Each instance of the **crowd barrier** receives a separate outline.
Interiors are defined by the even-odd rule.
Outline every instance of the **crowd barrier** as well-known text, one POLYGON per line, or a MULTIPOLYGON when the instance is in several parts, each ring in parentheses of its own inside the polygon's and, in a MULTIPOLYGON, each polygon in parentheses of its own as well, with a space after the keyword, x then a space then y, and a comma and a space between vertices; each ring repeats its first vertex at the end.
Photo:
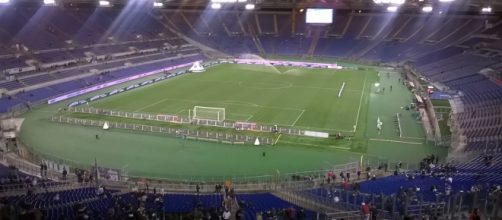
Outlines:
POLYGON ((256 139, 259 139, 260 143, 269 145, 273 143, 272 138, 233 134, 223 133, 217 132, 170 128, 138 124, 134 124, 114 122, 110 122, 98 120, 81 119, 59 116, 52 116, 50 120, 54 122, 76 125, 98 127, 103 128, 106 122, 109 127, 108 129, 117 129, 130 130, 154 133, 166 134, 177 137, 181 139, 191 139, 215 141, 236 144, 254 143, 256 139))

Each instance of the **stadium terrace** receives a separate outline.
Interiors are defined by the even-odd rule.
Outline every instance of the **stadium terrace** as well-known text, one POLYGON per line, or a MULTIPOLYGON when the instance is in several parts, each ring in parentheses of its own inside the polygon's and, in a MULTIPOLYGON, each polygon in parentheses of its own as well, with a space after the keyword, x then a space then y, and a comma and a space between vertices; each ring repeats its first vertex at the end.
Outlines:
POLYGON ((502 23, 500 2, 480 0, 396 0, 328 1, 306 0, 208 0, 192 1, 0 0, 0 156, 0 219, 327 219, 502 219, 502 23))

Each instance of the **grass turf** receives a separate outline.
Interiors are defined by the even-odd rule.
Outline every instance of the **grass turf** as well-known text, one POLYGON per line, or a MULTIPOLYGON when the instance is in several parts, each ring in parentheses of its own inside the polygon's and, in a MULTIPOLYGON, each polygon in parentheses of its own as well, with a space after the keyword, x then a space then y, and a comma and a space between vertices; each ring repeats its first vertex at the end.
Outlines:
POLYGON ((224 64, 210 68, 203 74, 190 74, 140 89, 136 91, 113 96, 91 104, 94 107, 137 112, 157 113, 181 115, 188 117, 188 111, 195 106, 204 106, 225 108, 227 120, 238 121, 249 121, 264 124, 273 124, 331 131, 352 131, 358 117, 357 113, 366 76, 375 72, 351 70, 336 71, 329 69, 313 69, 282 67, 271 67, 251 65, 224 64), (341 98, 336 97, 343 82, 347 82, 341 98))
MULTIPOLYGON (((233 145, 195 141, 182 141, 177 138, 141 133, 118 131, 105 132, 95 128, 48 123, 47 118, 65 104, 78 98, 54 105, 43 107, 25 115, 21 138, 30 148, 51 158, 63 158, 72 164, 91 164, 95 157, 104 166, 117 168, 126 167, 130 174, 135 176, 176 177, 199 176, 207 178, 214 176, 232 176, 269 174, 277 171, 288 172, 324 168, 349 161, 357 161, 362 153, 368 158, 385 158, 390 161, 401 161, 403 149, 407 152, 406 162, 414 163, 427 154, 434 153, 444 156, 447 151, 424 144, 422 127, 414 119, 412 114, 399 108, 411 102, 411 95, 404 86, 397 86, 397 75, 380 80, 383 87, 394 83, 394 92, 377 95, 373 94, 373 83, 378 81, 376 71, 309 69, 302 69, 286 67, 276 68, 257 66, 228 64, 214 67, 202 74, 189 74, 101 100, 90 105, 104 108, 157 113, 185 114, 195 105, 200 105, 226 108, 227 118, 235 120, 247 120, 260 123, 289 125, 327 131, 352 130, 357 120, 357 129, 354 138, 338 141, 305 139, 301 137, 283 136, 275 147, 253 147, 245 145, 233 145), (397 111, 402 113, 403 132, 407 138, 400 138, 393 132, 392 117, 397 111), (384 132, 380 134, 375 133, 376 116, 384 120, 384 132), (341 98, 336 97, 343 81, 347 83, 341 98), (102 134, 100 141, 94 139, 94 134, 102 134), (263 151, 267 152, 266 158, 260 156, 263 151)), ((99 92, 82 96, 91 97, 99 92)))

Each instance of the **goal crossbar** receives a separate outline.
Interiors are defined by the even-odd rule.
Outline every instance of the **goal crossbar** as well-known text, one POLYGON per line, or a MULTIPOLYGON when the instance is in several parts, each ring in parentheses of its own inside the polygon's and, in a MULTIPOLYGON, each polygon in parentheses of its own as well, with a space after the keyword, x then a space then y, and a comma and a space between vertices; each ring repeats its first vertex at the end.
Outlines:
POLYGON ((201 120, 206 120, 223 121, 226 119, 225 108, 212 107, 202 106, 194 106, 193 111, 193 115, 192 119, 201 120))

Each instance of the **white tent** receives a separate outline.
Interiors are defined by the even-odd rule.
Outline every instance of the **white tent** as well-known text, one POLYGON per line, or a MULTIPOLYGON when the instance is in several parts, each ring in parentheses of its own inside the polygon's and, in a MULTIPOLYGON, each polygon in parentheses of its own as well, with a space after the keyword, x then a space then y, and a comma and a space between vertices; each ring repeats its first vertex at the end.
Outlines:
POLYGON ((257 137, 254 143, 255 146, 259 146, 260 144, 260 142, 258 138, 257 137))
POLYGON ((108 122, 105 122, 103 126, 104 131, 105 130, 108 130, 109 129, 109 125, 108 122))
POLYGON ((204 68, 199 61, 196 61, 189 70, 191 72, 204 72, 205 70, 204 68))

